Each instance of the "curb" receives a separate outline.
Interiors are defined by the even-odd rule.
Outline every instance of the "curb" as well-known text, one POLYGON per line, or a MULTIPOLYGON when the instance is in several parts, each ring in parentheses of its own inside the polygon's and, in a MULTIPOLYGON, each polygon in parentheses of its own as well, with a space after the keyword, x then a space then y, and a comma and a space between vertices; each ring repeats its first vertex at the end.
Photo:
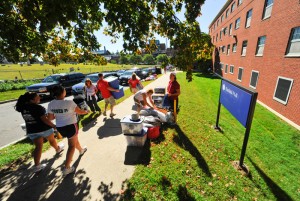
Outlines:
POLYGON ((27 136, 25 136, 15 141, 1 147, 0 146, 0 150, 1 150, 9 146, 17 143, 29 137, 27 136))
POLYGON ((10 100, 0 101, 0 104, 2 104, 10 102, 17 101, 17 99, 12 99, 10 100))

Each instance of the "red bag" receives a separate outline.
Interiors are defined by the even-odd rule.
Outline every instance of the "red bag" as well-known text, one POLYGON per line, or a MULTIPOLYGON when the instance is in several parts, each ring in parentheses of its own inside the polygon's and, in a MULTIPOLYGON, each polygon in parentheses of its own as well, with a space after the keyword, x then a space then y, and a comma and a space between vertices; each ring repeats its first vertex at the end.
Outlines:
POLYGON ((159 137, 160 133, 160 129, 159 131, 160 127, 158 126, 154 127, 149 127, 147 133, 147 137, 150 139, 154 139, 158 137, 159 137))

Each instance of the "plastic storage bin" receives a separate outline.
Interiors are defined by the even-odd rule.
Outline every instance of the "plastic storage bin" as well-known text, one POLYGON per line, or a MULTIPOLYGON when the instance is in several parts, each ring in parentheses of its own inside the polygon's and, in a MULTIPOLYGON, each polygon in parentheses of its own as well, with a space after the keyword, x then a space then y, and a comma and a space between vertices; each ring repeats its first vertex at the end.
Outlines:
POLYGON ((152 95, 152 97, 154 104, 158 107, 162 108, 163 106, 164 95, 152 95))
POLYGON ((142 117, 141 116, 139 121, 132 121, 131 119, 131 115, 127 115, 129 116, 126 116, 120 121, 122 129, 122 132, 125 134, 132 134, 136 135, 140 134, 142 129, 143 129, 143 123, 142 123, 144 118, 142 117))
POLYGON ((125 137, 127 142, 127 146, 137 146, 141 147, 144 146, 145 143, 147 139, 147 128, 143 128, 139 133, 138 135, 128 134, 124 134, 125 137))
POLYGON ((112 92, 114 91, 111 92, 114 98, 117 99, 118 99, 124 96, 124 91, 123 86, 119 86, 119 88, 117 88, 121 91, 117 92, 112 92))
POLYGON ((165 94, 166 90, 165 87, 157 87, 155 88, 154 89, 154 93, 157 94, 165 94))
POLYGON ((110 87, 114 88, 115 89, 119 89, 119 81, 117 77, 113 76, 110 76, 104 79, 109 83, 110 87))

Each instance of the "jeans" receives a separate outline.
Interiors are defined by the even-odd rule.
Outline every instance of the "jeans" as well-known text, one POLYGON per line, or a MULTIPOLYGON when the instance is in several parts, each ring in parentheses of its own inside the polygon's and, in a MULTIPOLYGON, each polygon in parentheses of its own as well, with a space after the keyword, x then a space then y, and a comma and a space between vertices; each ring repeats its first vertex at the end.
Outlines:
POLYGON ((90 108, 92 112, 95 112, 95 109, 97 111, 101 111, 101 110, 98 105, 97 102, 96 98, 94 97, 96 96, 91 96, 92 100, 89 99, 87 102, 87 103, 90 108))

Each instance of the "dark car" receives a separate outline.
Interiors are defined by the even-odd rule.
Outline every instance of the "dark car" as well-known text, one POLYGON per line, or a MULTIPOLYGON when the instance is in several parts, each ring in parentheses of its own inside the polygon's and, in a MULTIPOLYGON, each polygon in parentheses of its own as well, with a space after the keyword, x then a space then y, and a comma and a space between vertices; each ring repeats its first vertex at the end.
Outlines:
POLYGON ((46 97, 44 96, 51 97, 52 97, 52 88, 55 86, 61 85, 62 86, 66 89, 67 93, 71 92, 71 87, 75 84, 79 83, 80 82, 84 79, 85 76, 81 73, 62 73, 60 74, 54 74, 45 78, 41 83, 34 84, 26 87, 26 90, 30 92, 34 92, 38 93, 41 97, 46 97))
POLYGON ((119 78, 120 85, 128 85, 128 84, 129 79, 131 79, 133 73, 135 73, 138 77, 138 78, 142 80, 147 78, 149 75, 149 73, 141 69, 130 69, 132 70, 128 70, 123 73, 119 78))
POLYGON ((127 70, 118 70, 117 73, 118 78, 127 70))

